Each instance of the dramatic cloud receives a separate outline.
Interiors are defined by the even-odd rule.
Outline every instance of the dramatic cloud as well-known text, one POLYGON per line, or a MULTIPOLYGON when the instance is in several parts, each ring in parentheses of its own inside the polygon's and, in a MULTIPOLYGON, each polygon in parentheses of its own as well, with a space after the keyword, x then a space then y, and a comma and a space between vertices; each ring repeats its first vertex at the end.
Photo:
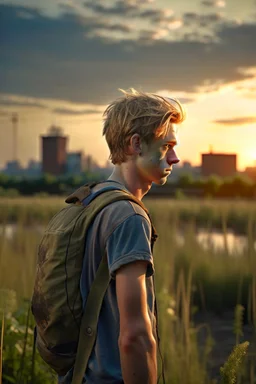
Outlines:
POLYGON ((93 12, 98 18, 100 17, 106 20, 106 17, 111 18, 115 17, 115 18, 123 19, 124 17, 131 20, 138 19, 138 22, 135 29, 139 31, 141 23, 148 22, 156 24, 174 23, 174 19, 173 16, 174 12, 170 9, 146 8, 142 6, 150 1, 139 1, 141 2, 119 0, 115 2, 113 6, 106 6, 102 3, 96 2, 92 0, 89 0, 84 3, 85 8, 93 12))
POLYGON ((19 18, 30 19, 35 17, 34 11, 33 13, 32 10, 27 10, 25 11, 21 11, 17 12, 17 15, 19 18))
POLYGON ((52 112, 57 114, 64 115, 83 115, 96 114, 100 114, 102 113, 98 110, 96 110, 90 109, 92 110, 87 109, 83 110, 77 110, 65 108, 56 108, 52 110, 52 112))
POLYGON ((59 9, 67 13, 71 13, 75 11, 76 8, 75 7, 73 4, 69 4, 64 2, 59 2, 58 7, 59 5, 59 9))
POLYGON ((202 2, 201 0, 201 4, 208 7, 217 7, 222 8, 226 6, 226 2, 223 0, 203 0, 202 2))
POLYGON ((161 40, 165 38, 165 37, 169 35, 171 29, 176 29, 180 28, 180 24, 177 20, 177 23, 172 24, 172 27, 170 24, 168 28, 155 28, 151 30, 144 30, 140 32, 138 40, 138 43, 142 43, 144 45, 150 46, 154 46, 154 41, 157 40, 161 40))
MULTIPOLYGON (((139 30, 140 38, 129 38, 123 41, 116 39, 111 41, 110 36, 127 32, 134 27, 117 21, 106 21, 100 18, 79 16, 67 13, 55 18, 34 13, 34 18, 20 18, 16 13, 27 9, 20 7, 0 6, 1 16, 1 44, 0 81, 2 92, 40 98, 49 98, 84 103, 104 104, 119 96, 118 88, 127 88, 132 87, 150 91, 158 89, 170 89, 174 92, 193 92, 206 83, 211 86, 227 84, 254 76, 248 72, 241 72, 241 68, 256 67, 256 55, 255 46, 256 24, 251 23, 238 25, 225 22, 219 22, 215 40, 209 36, 207 45, 194 31, 189 39, 175 39, 177 31, 168 30, 164 25, 148 30, 144 27, 139 30), (162 40, 170 36, 172 40, 162 40)), ((218 18, 206 15, 209 21, 218 18)))
POLYGON ((89 0, 84 3, 85 7, 99 14, 106 15, 120 15, 122 16, 127 15, 131 15, 140 8, 139 7, 136 3, 132 2, 124 1, 121 0, 116 2, 114 6, 106 6, 96 2, 93 0, 89 0))
POLYGON ((138 12, 137 16, 143 19, 149 19, 151 22, 160 24, 164 22, 167 22, 173 19, 173 16, 174 12, 170 9, 166 10, 158 9, 154 9, 150 8, 152 9, 148 9, 138 12))
POLYGON ((21 107, 35 107, 43 109, 47 109, 47 106, 44 105, 40 103, 36 102, 17 101, 11 100, 1 100, 0 98, 0 107, 3 106, 8 106, 12 107, 16 106, 21 107))
POLYGON ((202 27, 208 27, 214 24, 223 20, 223 16, 221 14, 217 13, 213 13, 205 14, 203 15, 198 13, 192 12, 188 12, 183 15, 184 23, 186 25, 196 24, 202 27))
POLYGON ((106 40, 108 41, 115 40, 122 40, 123 36, 122 39, 120 36, 116 35, 116 32, 120 32, 124 34, 130 33, 133 29, 127 25, 121 24, 102 24, 97 27, 86 33, 85 34, 86 37, 90 38, 97 37, 101 37, 106 40), (111 32, 112 33, 114 34, 112 36, 111 32))
POLYGON ((214 120, 213 123, 223 125, 233 126, 236 125, 245 125, 249 124, 256 123, 256 116, 250 116, 248 117, 240 117, 229 119, 224 119, 214 120))
POLYGON ((179 102, 182 104, 188 104, 192 103, 196 101, 196 99, 191 97, 178 97, 179 102))

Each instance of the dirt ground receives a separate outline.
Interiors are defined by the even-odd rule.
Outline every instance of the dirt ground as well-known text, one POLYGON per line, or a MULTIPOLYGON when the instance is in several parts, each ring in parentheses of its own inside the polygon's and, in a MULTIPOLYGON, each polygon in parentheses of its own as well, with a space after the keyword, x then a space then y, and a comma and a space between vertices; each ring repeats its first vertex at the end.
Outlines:
MULTIPOLYGON (((196 326, 200 324, 208 324, 214 342, 210 356, 210 362, 208 368, 209 375, 211 379, 215 379, 218 381, 220 378, 220 367, 224 364, 236 343, 236 337, 233 330, 234 318, 234 313, 228 312, 220 316, 208 313, 203 314, 201 313, 196 315, 193 320, 196 326)), ((238 342, 250 341, 250 346, 248 351, 252 359, 256 362, 256 349, 255 338, 252 325, 244 324, 243 327, 243 335, 238 342)), ((206 328, 202 326, 198 333, 198 338, 199 346, 203 346, 208 335, 206 328)), ((247 382, 251 384, 256 382, 256 370, 254 367, 253 373, 251 370, 251 377, 255 375, 255 379, 247 382)))

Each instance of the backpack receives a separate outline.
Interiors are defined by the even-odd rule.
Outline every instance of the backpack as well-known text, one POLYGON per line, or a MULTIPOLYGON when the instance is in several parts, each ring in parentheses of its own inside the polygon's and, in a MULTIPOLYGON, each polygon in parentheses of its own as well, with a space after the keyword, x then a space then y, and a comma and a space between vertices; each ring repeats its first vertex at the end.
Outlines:
MULTIPOLYGON (((93 183, 82 186, 64 201, 69 204, 56 214, 51 219, 44 233, 39 246, 35 281, 31 308, 36 324, 35 328, 37 349, 45 362, 58 374, 64 376, 73 366, 74 368, 72 384, 81 384, 96 338, 98 317, 104 296, 110 281, 107 258, 105 255, 101 261, 89 293, 85 307, 83 312, 80 283, 87 231, 98 213, 109 204, 121 200, 130 200, 140 205, 149 216, 148 212, 143 203, 130 193, 115 186, 110 186, 103 188, 94 194, 91 194, 91 188, 97 184, 93 183), (85 198, 91 201, 86 205, 82 204, 85 198)), ((152 224, 152 237, 151 241, 152 247, 157 235, 152 224)))

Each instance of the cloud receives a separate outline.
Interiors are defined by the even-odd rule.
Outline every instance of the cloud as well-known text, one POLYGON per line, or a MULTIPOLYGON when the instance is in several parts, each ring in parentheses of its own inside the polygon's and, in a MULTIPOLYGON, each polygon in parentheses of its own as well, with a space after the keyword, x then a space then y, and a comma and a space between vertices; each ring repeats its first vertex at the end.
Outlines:
POLYGON ((71 13, 75 11, 76 8, 75 7, 73 4, 71 4, 64 2, 59 2, 58 6, 60 7, 58 8, 67 13, 71 13))
POLYGON ((138 0, 138 3, 142 5, 146 4, 150 4, 155 2, 155 0, 138 0))
POLYGON ((31 11, 25 10, 27 11, 21 11, 17 12, 17 16, 20 18, 29 19, 36 17, 35 16, 31 11))
POLYGON ((223 15, 219 13, 215 13, 201 14, 193 12, 185 12, 183 16, 184 24, 187 25, 196 24, 202 27, 208 27, 208 28, 213 24, 217 23, 223 20, 223 15))
MULTIPOLYGON (((196 102, 198 99, 198 95, 197 93, 179 92, 175 92, 175 99, 177 99, 180 103, 184 104, 188 104, 196 102)), ((157 90, 155 93, 160 95, 171 99, 174 97, 171 91, 167 89, 160 89, 162 90, 157 90)))
POLYGON ((44 105, 38 102, 21 101, 9 100, 1 100, 0 98, 0 106, 5 106, 16 107, 14 106, 21 107, 34 107, 43 109, 47 109, 47 106, 44 105))
POLYGON ((102 36, 93 36, 93 32, 100 31, 107 36, 118 35, 119 22, 106 21, 96 17, 83 17, 66 13, 54 19, 40 14, 31 19, 18 18, 17 12, 25 9, 21 7, 10 7, 1 5, 0 10, 2 15, 1 26, 1 45, 0 78, 2 92, 38 98, 46 98, 67 100, 78 103, 86 103, 104 104, 119 96, 118 88, 126 89, 132 87, 152 92, 158 89, 172 89, 174 93, 182 91, 193 92, 207 83, 208 86, 223 85, 244 79, 253 78, 254 74, 239 69, 256 66, 256 55, 255 46, 256 24, 250 23, 239 25, 221 21, 216 30, 216 39, 208 38, 207 44, 195 33, 191 35, 191 39, 175 38, 177 31, 170 31, 164 26, 147 31, 140 26, 140 38, 129 37, 124 41, 109 38, 107 42, 102 36), (163 40, 164 35, 169 38, 174 37, 172 41, 163 40), (91 33, 91 38, 86 37, 91 33))
POLYGON ((156 28, 149 30, 143 30, 140 32, 138 42, 140 42, 148 46, 152 46, 154 45, 154 41, 159 40, 161 40, 168 36, 169 36, 171 28, 172 29, 176 29, 180 28, 180 22, 176 21, 178 22, 171 24, 167 27, 163 28, 156 28))
POLYGON ((222 119, 214 120, 213 123, 223 125, 231 126, 244 125, 256 123, 256 116, 246 116, 244 117, 239 117, 228 119, 222 119))
POLYGON ((188 97, 178 97, 179 102, 182 104, 188 104, 192 103, 196 101, 196 98, 188 97))
POLYGON ((114 6, 108 6, 108 7, 99 3, 95 2, 95 0, 88 0, 83 4, 86 8, 91 10, 98 14, 107 15, 123 15, 121 16, 127 15, 131 15, 139 9, 139 7, 135 2, 127 1, 123 1, 121 0, 116 2, 114 6))
POLYGON ((101 114, 102 112, 98 110, 94 109, 75 110, 74 109, 62 108, 61 108, 56 108, 52 110, 52 112, 57 114, 64 115, 82 115, 97 114, 101 114))
POLYGON ((149 19, 151 22, 156 23, 160 23, 167 22, 171 20, 172 20, 174 12, 170 9, 157 9, 149 8, 151 9, 142 10, 139 12, 138 12, 137 16, 143 19, 149 19))
MULTIPOLYGON (((141 22, 146 21, 156 24, 160 24, 172 21, 174 12, 170 9, 160 9, 151 7, 149 8, 142 7, 146 4, 152 3, 154 2, 149 0, 143 1, 135 1, 121 0, 117 1, 111 6, 106 6, 102 3, 91 0, 87 0, 84 4, 85 8, 90 10, 94 12, 96 16, 101 18, 108 17, 117 17, 121 18, 126 17, 132 20, 135 18, 140 20, 141 22)), ((137 23, 136 29, 140 29, 140 23, 137 23)))
POLYGON ((210 7, 217 7, 222 8, 226 6, 226 2, 223 0, 205 0, 201 1, 201 3, 203 6, 210 7))
POLYGON ((92 30, 85 33, 85 36, 89 38, 99 37, 107 41, 119 40, 118 41, 125 39, 125 37, 120 35, 116 34, 116 32, 120 32, 123 34, 127 34, 129 33, 133 30, 130 26, 122 24, 102 24, 102 25, 92 29, 92 30))

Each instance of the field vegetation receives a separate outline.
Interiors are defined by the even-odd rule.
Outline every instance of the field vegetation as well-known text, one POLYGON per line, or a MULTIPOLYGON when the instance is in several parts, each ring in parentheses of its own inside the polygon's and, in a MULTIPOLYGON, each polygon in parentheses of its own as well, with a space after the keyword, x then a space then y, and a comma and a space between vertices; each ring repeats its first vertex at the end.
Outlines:
MULTIPOLYGON (((245 326, 250 328, 253 336, 256 323, 256 202, 236 200, 227 201, 180 199, 181 200, 148 199, 144 201, 150 212, 159 236, 154 249, 160 340, 165 369, 165 380, 167 384, 187 384, 240 383, 251 384, 255 383, 255 354, 254 337, 252 337, 246 358, 242 359, 248 347, 245 341, 243 330, 245 326), (210 323, 200 320, 213 317, 220 319, 231 313, 230 326, 234 328, 231 338, 233 346, 238 345, 228 363, 225 356, 218 366, 217 372, 213 370, 213 352, 216 345, 210 323), (231 229, 236 234, 246 235, 246 246, 237 252, 228 248, 227 235, 231 229), (217 230, 223 234, 223 247, 217 250, 210 238, 211 233, 217 230), (206 249, 198 242, 197 233, 201 227, 209 233, 209 243, 206 249), (238 373, 234 367, 243 360, 238 373), (182 235, 182 243, 177 235, 182 235)), ((3 371, 3 383, 19 383, 48 384, 56 382, 54 374, 50 372, 33 348, 33 321, 29 312, 29 301, 33 288, 37 248, 44 227, 54 213, 65 205, 63 198, 20 197, 11 199, 2 198, 0 202, 0 310, 2 318, 0 329, 4 330, 1 336, 3 371)))

